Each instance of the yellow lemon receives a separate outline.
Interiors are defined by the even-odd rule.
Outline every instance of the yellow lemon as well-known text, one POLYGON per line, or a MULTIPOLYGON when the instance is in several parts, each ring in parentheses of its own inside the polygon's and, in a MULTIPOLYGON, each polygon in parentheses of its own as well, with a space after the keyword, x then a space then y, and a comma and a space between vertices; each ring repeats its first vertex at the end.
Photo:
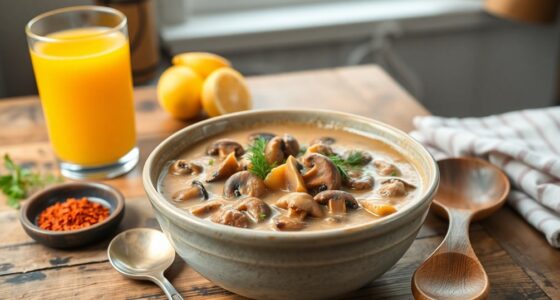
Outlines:
POLYGON ((248 110, 252 108, 251 96, 244 78, 240 73, 230 68, 222 68, 215 71, 205 80, 202 91, 202 105, 205 110, 211 117, 233 112, 248 110))
POLYGON ((174 118, 181 119, 188 119, 197 116, 201 108, 201 102, 200 100, 203 81, 199 75, 189 68, 184 66, 170 66, 161 76, 158 82, 157 89, 158 100, 164 110, 171 114, 174 118))
POLYGON ((231 63, 226 59, 222 57, 215 54, 203 52, 188 52, 186 53, 179 54, 173 57, 172 62, 175 65, 183 65, 192 68, 196 72, 203 78, 205 78, 210 75, 214 71, 223 67, 230 67, 231 63))

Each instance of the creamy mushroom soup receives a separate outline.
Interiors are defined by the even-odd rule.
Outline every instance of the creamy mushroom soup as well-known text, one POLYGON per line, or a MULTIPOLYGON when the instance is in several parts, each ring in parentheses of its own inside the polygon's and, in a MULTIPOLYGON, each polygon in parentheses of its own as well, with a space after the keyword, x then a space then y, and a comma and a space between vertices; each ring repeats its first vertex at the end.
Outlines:
POLYGON ((374 221, 396 212, 417 195, 421 179, 413 164, 392 147, 384 142, 344 131, 296 124, 290 125, 273 124, 222 134, 198 143, 175 160, 168 163, 158 182, 158 189, 170 202, 197 217, 221 224, 258 230, 297 231, 321 230, 352 226, 374 221))

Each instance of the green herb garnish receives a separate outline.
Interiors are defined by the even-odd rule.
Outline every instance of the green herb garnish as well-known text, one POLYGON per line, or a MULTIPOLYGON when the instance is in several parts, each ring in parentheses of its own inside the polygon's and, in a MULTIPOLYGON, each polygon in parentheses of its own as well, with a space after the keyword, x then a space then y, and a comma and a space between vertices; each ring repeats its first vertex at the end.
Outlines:
POLYGON ((349 178, 348 172, 352 169, 354 169, 364 164, 365 160, 363 152, 359 151, 351 151, 345 160, 340 156, 336 154, 328 156, 333 163, 336 167, 343 178, 349 178))
POLYGON ((259 220, 262 221, 266 219, 267 215, 265 213, 261 213, 259 216, 259 220))
POLYGON ((264 180, 268 174, 275 166, 275 164, 270 164, 266 159, 265 150, 267 143, 266 139, 258 136, 249 147, 246 157, 250 160, 251 164, 249 171, 264 180))
POLYGON ((208 162, 209 167, 210 166, 213 166, 215 162, 215 160, 214 159, 210 159, 208 162))
POLYGON ((396 171, 393 171, 390 175, 394 177, 398 175, 396 171))
POLYGON ((345 161, 346 161, 346 164, 350 166, 358 166, 363 165, 366 160, 364 157, 364 153, 362 151, 358 151, 352 150, 354 151, 351 151, 345 161))
POLYGON ((336 167, 338 171, 343 178, 347 178, 349 177, 347 172, 348 166, 346 163, 346 161, 344 159, 337 155, 330 155, 329 158, 333 163, 336 167))
POLYGON ((8 174, 0 176, 0 188, 7 197, 7 203, 10 207, 19 208, 21 200, 24 199, 34 190, 56 182, 60 182, 62 178, 50 174, 42 175, 38 173, 34 173, 27 169, 25 169, 14 163, 8 154, 4 154, 4 166, 8 172, 8 174))

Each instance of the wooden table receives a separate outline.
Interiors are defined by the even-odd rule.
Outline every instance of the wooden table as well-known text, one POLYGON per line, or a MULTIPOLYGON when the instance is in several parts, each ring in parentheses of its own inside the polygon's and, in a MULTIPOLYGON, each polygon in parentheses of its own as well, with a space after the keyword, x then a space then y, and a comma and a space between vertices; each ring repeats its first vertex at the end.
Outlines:
MULTIPOLYGON (((154 284, 126 279, 112 269, 107 260, 106 249, 110 238, 92 246, 73 250, 50 249, 36 243, 24 233, 18 220, 18 211, 6 206, 4 199, 0 195, 0 299, 58 299, 65 298, 88 299, 163 299, 163 293, 154 284)), ((256 108, 284 108, 288 107, 327 108, 359 114, 378 119, 407 131, 412 128, 412 117, 429 113, 379 68, 374 66, 365 66, 255 77, 248 79, 256 108)), ((505 208, 484 222, 471 226, 471 237, 474 248, 487 271, 491 282, 491 299, 560 299, 560 252, 550 247, 542 235, 533 229, 509 208, 505 208)), ((136 227, 154 227, 158 226, 144 193, 140 178, 141 168, 148 154, 165 136, 189 124, 173 120, 158 107, 155 88, 136 89, 137 127, 142 160, 139 166, 126 176, 105 181, 121 190, 127 198, 126 214, 120 230, 136 227)), ((36 169, 56 171, 55 159, 49 144, 38 98, 33 96, 0 101, 0 154, 9 153, 17 162, 36 169)), ((386 274, 362 289, 341 298, 345 299, 366 298, 384 298, 411 299, 410 285, 411 275, 420 263, 436 248, 446 231, 446 222, 430 215, 412 246, 401 260, 386 274)), ((166 274, 184 297, 196 299, 241 299, 203 278, 178 259, 166 274)))

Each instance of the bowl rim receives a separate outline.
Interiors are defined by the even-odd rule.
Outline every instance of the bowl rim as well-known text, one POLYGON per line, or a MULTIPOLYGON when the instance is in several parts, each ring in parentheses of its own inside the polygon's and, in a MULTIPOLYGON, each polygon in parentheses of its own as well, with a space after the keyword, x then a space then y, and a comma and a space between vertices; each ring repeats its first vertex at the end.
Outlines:
POLYGON ((104 183, 92 182, 65 182, 67 183, 56 184, 48 187, 34 194, 27 199, 20 209, 20 221, 23 226, 36 233, 53 236, 65 236, 79 234, 90 231, 101 229, 108 224, 112 223, 116 219, 123 213, 125 202, 124 197, 120 191, 113 187, 104 183), (59 231, 45 230, 36 225, 27 215, 29 207, 33 204, 41 200, 48 194, 59 191, 70 189, 68 188, 83 189, 88 189, 103 190, 112 194, 116 200, 116 206, 111 206, 110 209, 113 209, 108 218, 104 219, 103 221, 87 227, 75 230, 59 231))
POLYGON ((401 130, 377 120, 354 114, 324 109, 258 109, 254 110, 238 112, 207 119, 190 125, 175 132, 158 144, 149 155, 143 167, 142 175, 143 185, 148 198, 152 205, 154 210, 157 208, 161 209, 166 217, 173 216, 170 222, 175 223, 179 220, 189 225, 191 229, 203 234, 218 236, 224 238, 228 236, 248 240, 273 240, 279 242, 342 237, 361 232, 379 232, 420 208, 432 200, 436 193, 439 182, 439 171, 436 161, 427 149, 416 140, 401 130), (168 143, 189 131, 230 119, 241 118, 248 115, 263 114, 268 113, 294 114, 294 113, 330 115, 334 116, 338 119, 350 118, 358 122, 363 122, 372 124, 387 132, 405 137, 411 145, 418 150, 423 157, 428 158, 430 167, 430 173, 434 174, 432 182, 426 182, 428 186, 425 192, 417 197, 413 204, 375 222, 369 222, 354 226, 324 230, 293 232, 254 230, 212 223, 200 218, 190 215, 170 202, 156 190, 157 180, 153 182, 150 175, 157 154, 167 147, 168 143))

